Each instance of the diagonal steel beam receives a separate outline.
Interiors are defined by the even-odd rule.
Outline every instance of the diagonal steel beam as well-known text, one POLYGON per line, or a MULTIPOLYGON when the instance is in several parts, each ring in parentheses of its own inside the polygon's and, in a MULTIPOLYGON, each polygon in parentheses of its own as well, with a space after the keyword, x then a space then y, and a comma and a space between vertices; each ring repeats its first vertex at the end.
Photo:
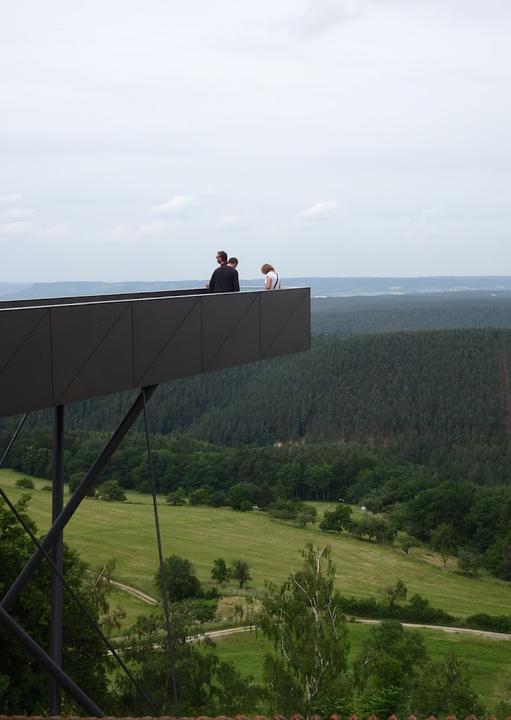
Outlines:
MULTIPOLYGON (((57 567, 48 553, 41 548, 41 551, 50 566, 60 579, 63 585, 69 593, 78 607, 82 612, 93 630, 107 647, 111 655, 112 655, 131 681, 133 685, 151 708, 155 718, 159 714, 155 704, 147 694, 144 689, 137 681, 121 657, 119 653, 98 626, 89 610, 57 567)), ((25 520, 0 486, 0 496, 16 518, 35 546, 40 548, 40 543, 25 520)))
POLYGON ((105 717, 104 713, 79 687, 40 647, 4 609, 0 607, 0 622, 8 632, 18 640, 34 658, 56 681, 91 717, 105 717))
MULTIPOLYGON (((143 409, 144 405, 144 398, 149 399, 156 390, 157 384, 145 388, 141 391, 125 416, 75 491, 66 505, 56 519, 40 544, 43 549, 48 552, 52 549, 56 541, 105 466, 143 409)), ((9 613, 20 594, 44 558, 44 555, 38 547, 2 599, 0 607, 9 613)))
POLYGON ((3 455, 0 459, 0 469, 4 465, 11 450, 14 445, 19 434, 29 414, 27 411, 22 417, 8 445, 3 455))
MULTIPOLYGON (((216 358, 217 358, 221 351, 232 336, 235 331, 245 318, 254 305, 259 304, 259 297, 256 295, 239 318, 236 321, 229 330, 227 334, 221 342, 201 372, 207 372, 216 358)), ((259 318, 260 316, 260 308, 259 310, 259 318)), ((260 359, 259 357, 254 359, 260 359)))
MULTIPOLYGON (((63 585, 60 578, 63 572, 63 533, 60 533, 52 551, 53 562, 56 567, 51 574, 51 605, 50 628, 50 656, 58 666, 62 668, 63 616, 63 585)), ((54 522, 62 510, 64 505, 64 405, 55 406, 54 416, 52 499, 52 522, 54 522)), ((50 716, 60 716, 62 711, 62 704, 60 687, 53 677, 50 682, 49 703, 50 716)))
POLYGON ((261 358, 263 360, 268 358, 268 355, 285 328, 297 311, 304 303, 308 301, 307 295, 299 299, 298 302, 286 318, 284 322, 282 323, 280 328, 274 336, 273 339, 266 349, 261 358))

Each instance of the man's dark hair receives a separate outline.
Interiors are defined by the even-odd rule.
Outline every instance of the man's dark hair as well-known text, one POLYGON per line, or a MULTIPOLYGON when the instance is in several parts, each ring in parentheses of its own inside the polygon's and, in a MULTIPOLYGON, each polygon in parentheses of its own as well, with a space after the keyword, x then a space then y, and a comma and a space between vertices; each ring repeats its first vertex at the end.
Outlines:
POLYGON ((238 260, 236 257, 232 257, 228 259, 228 264, 234 263, 238 264, 239 261, 238 260))
POLYGON ((223 263, 224 262, 227 262, 227 254, 225 251, 221 250, 217 252, 217 257, 221 259, 223 263))

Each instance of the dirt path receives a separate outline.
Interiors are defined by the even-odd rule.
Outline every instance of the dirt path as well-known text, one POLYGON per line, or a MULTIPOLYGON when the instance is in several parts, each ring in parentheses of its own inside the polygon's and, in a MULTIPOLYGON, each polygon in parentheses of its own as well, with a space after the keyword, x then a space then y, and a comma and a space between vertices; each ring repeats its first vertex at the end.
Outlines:
MULTIPOLYGON (((465 628, 445 626, 441 626, 402 622, 403 627, 412 628, 421 628, 433 630, 437 630, 448 633, 457 634, 455 633, 472 635, 482 637, 489 639, 507 640, 511 641, 511 635, 503 633, 465 628)), ((368 619, 356 618, 356 623, 367 624, 379 624, 383 621, 378 620, 368 619)))
POLYGON ((109 579, 110 584, 132 595, 143 602, 152 606, 156 606, 159 604, 156 599, 139 590, 135 588, 111 579, 109 579))
MULTIPOLYGON (((440 631, 453 634, 465 634, 490 639, 511 641, 511 634, 465 628, 445 626, 441 626, 413 623, 401 623, 404 627, 416 629, 421 628, 440 631)), ((203 634, 195 636, 189 639, 199 640, 207 637, 212 639, 255 630, 255 626, 242 626, 207 632, 203 634)), ((152 606, 156 606, 159 604, 156 599, 135 588, 114 580, 110 580, 111 584, 131 594, 140 600, 152 606)), ((379 624, 383 621, 372 619, 355 618, 355 622, 363 624, 379 624)))
MULTIPOLYGON (((496 640, 504 640, 511 641, 511 635, 507 634, 488 631, 483 631, 474 629, 411 623, 400 623, 405 627, 415 629, 421 628, 440 631, 453 634, 460 633, 496 640)), ((245 626, 216 631, 207 632, 202 636, 197 636, 198 639, 206 636, 213 639, 228 635, 255 630, 255 626, 245 626)), ((362 624, 370 624, 372 625, 379 624, 383 621, 371 619, 356 618, 355 622, 362 624)))

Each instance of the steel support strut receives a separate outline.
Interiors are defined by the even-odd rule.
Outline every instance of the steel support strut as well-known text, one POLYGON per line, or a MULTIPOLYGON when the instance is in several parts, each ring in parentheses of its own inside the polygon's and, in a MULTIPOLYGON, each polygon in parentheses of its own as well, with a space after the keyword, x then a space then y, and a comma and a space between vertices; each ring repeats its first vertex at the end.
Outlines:
MULTIPOLYGON (((41 542, 41 547, 46 551, 51 550, 59 536, 90 489, 94 484, 97 478, 143 409, 144 403, 144 392, 146 400, 151 397, 158 385, 145 387, 139 394, 129 410, 71 497, 67 504, 60 513, 41 542)), ((0 603, 2 609, 9 612, 27 583, 44 558, 43 553, 37 548, 0 603)))
POLYGON ((11 450, 14 445, 17 438, 29 414, 30 413, 25 413, 22 417, 3 455, 0 459, 0 467, 2 467, 7 459, 8 456, 11 450))
MULTIPOLYGON (((52 558, 55 567, 52 571, 51 580, 51 606, 50 629, 50 656, 58 667, 62 667, 63 606, 63 587, 61 579, 63 571, 63 533, 60 532, 53 547, 52 558)), ((64 493, 63 457, 64 443, 64 406, 60 405, 54 408, 53 472, 52 495, 52 522, 54 523, 63 509, 64 493)), ((61 694, 59 684, 52 678, 50 682, 49 707, 50 715, 58 717, 61 713, 61 694)))
MULTIPOLYGON (((54 564, 52 558, 42 547, 41 550, 46 560, 54 572, 58 574, 62 583, 86 618, 90 626, 107 647, 110 653, 116 660, 139 693, 147 702, 148 706, 152 708, 154 717, 158 716, 159 712, 153 701, 148 695, 144 689, 137 681, 117 651, 101 630, 89 610, 63 575, 54 564)), ((40 548, 40 544, 30 527, 5 493, 5 492, 0 486, 0 496, 9 508, 32 541, 35 546, 40 548)))
POLYGON ((0 622, 27 650, 35 659, 81 707, 93 717, 105 717, 104 713, 79 687, 40 647, 19 625, 4 609, 0 607, 0 622))
POLYGON ((163 552, 156 493, 156 486, 153 459, 150 443, 149 428, 149 423, 146 402, 145 388, 143 388, 144 397, 143 410, 147 452, 148 458, 149 475, 151 487, 153 507, 158 553, 160 573, 162 584, 162 591, 164 614, 166 633, 166 648, 169 660, 174 706, 174 712, 179 716, 178 707, 178 698, 176 672, 176 666, 175 649, 172 645, 172 638, 170 622, 170 610, 169 605, 168 592, 163 585, 164 573, 163 574, 164 563, 163 552))

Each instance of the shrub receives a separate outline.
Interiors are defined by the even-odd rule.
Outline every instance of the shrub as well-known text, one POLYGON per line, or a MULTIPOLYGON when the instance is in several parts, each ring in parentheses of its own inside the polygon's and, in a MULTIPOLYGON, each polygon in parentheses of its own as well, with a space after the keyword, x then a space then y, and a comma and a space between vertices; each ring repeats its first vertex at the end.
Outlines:
POLYGON ((406 604, 399 605, 380 602, 373 597, 365 599, 341 596, 341 607, 346 614, 356 616, 381 619, 393 619, 405 622, 422 622, 430 624, 438 624, 447 625, 455 623, 456 618, 439 608, 432 607, 427 599, 418 594, 414 594, 406 604))
POLYGON ((203 487, 196 489, 191 492, 189 496, 189 500, 191 505, 209 505, 211 500, 211 488, 208 486, 203 486, 203 487))
POLYGON ((305 527, 309 523, 315 523, 317 520, 317 512, 316 508, 312 506, 306 505, 299 511, 297 516, 296 521, 300 527, 305 527))
POLYGON ((116 481, 111 480, 104 483, 97 488, 96 495, 100 500, 109 501, 109 502, 118 501, 126 501, 126 496, 124 491, 116 481))
POLYGON ((271 516, 278 519, 289 520, 296 519, 299 512, 303 507, 302 501, 281 499, 269 504, 268 511, 271 516))
POLYGON ((466 618, 465 623, 467 626, 472 628, 494 632, 505 633, 511 633, 511 616, 501 615, 497 616, 493 616, 483 613, 478 613, 466 618))
POLYGON ((18 479, 17 479, 15 483, 15 486, 20 488, 27 489, 32 489, 34 488, 34 484, 32 480, 30 478, 26 477, 22 477, 18 479))
MULTIPOLYGON (((218 591, 215 587, 212 587, 207 590, 203 592, 203 598, 206 600, 217 600, 220 596, 219 592, 218 591)), ((215 606, 216 608, 216 603, 215 606)))
POLYGON ((173 492, 169 492, 166 497, 166 502, 173 506, 182 506, 186 504, 186 498, 183 488, 178 488, 173 492))

